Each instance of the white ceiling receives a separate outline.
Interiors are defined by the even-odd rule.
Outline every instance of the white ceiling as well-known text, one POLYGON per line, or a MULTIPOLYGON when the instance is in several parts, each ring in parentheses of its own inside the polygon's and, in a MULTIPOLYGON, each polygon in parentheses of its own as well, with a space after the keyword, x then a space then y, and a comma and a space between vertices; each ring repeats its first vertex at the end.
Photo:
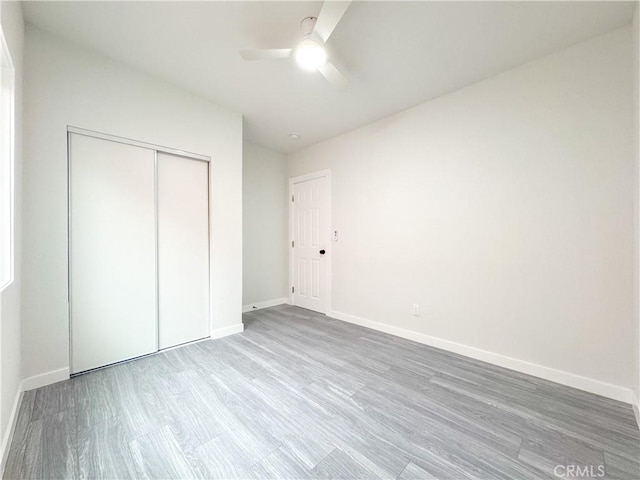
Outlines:
POLYGON ((29 23, 185 88, 244 115, 245 139, 281 152, 289 152, 344 132, 473 83, 551 52, 630 23, 636 2, 402 2, 353 2, 327 43, 331 59, 350 78, 351 86, 347 91, 335 91, 319 74, 305 72, 297 68, 293 59, 245 63, 237 52, 243 48, 287 48, 295 45, 300 36, 299 25, 303 17, 318 15, 322 2, 92 2, 25 2, 24 13, 29 23), (289 132, 298 132, 301 138, 295 142, 289 138, 289 132))

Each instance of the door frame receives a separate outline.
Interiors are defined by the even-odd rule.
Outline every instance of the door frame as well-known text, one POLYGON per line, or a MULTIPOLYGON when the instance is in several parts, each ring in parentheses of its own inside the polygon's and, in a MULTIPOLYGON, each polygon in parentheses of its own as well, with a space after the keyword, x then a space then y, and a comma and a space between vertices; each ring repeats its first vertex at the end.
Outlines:
POLYGON ((332 227, 332 196, 331 173, 330 168, 321 170, 289 178, 288 208, 288 215, 289 219, 288 224, 289 236, 288 234, 289 267, 288 303, 294 306, 292 288, 294 280, 294 266, 293 247, 292 247, 294 227, 293 208, 293 201, 292 201, 295 184, 320 178, 326 178, 328 194, 328 215, 327 222, 328 226, 327 239, 327 245, 328 255, 325 255, 326 265, 326 285, 325 316, 331 312, 332 284, 332 274, 333 240, 331 235, 332 227))

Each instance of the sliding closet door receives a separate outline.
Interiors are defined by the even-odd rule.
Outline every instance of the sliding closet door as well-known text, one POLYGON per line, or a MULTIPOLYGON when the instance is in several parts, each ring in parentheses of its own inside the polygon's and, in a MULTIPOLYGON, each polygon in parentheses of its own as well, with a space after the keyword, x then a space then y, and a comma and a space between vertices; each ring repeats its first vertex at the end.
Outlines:
POLYGON ((159 348, 166 348, 209 336, 209 286, 208 213, 208 163, 158 152, 158 222, 159 348))
POLYGON ((154 158, 156 153, 152 150, 70 133, 70 286, 72 374, 153 352, 157 350, 154 158))

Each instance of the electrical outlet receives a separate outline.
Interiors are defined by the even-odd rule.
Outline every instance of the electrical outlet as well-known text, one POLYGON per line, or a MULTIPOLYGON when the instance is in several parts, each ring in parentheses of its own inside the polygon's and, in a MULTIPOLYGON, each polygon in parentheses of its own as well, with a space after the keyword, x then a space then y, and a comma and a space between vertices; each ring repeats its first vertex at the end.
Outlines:
POLYGON ((420 316, 420 305, 418 304, 413 304, 412 311, 412 315, 415 316, 420 316))

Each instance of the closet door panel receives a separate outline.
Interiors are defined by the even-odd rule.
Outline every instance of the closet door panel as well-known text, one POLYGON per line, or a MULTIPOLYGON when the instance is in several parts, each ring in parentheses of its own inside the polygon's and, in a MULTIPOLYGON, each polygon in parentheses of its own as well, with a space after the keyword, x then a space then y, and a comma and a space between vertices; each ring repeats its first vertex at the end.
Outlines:
POLYGON ((158 232, 159 348, 166 348, 209 336, 209 244, 208 199, 208 162, 200 161, 158 152, 158 232))
POLYGON ((157 326, 155 226, 154 151, 76 134, 70 134, 70 295, 71 317, 72 373, 79 372, 157 351, 157 326))

